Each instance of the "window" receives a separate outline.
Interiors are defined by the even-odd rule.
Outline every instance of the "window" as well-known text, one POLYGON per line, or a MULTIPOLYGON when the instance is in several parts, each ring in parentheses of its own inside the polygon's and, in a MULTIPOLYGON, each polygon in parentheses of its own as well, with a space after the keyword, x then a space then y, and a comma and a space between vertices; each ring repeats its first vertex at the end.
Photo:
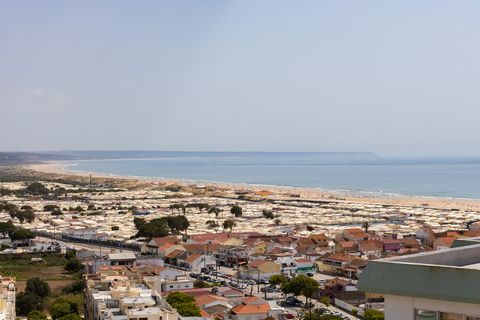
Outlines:
POLYGON ((464 318, 462 314, 445 313, 441 312, 440 315, 440 320, 463 320, 464 318))
POLYGON ((415 320, 437 320, 437 312, 433 311, 423 310, 417 310, 419 309, 415 310, 415 320))

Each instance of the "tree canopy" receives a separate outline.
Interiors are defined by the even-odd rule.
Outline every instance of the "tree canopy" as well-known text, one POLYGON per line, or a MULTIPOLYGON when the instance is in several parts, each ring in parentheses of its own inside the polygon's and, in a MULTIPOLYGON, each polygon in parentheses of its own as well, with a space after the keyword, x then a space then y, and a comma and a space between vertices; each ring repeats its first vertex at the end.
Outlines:
POLYGON ((243 211, 241 207, 237 205, 233 205, 235 206, 232 206, 230 211, 235 217, 239 217, 242 216, 243 211))
MULTIPOLYGON (((178 216, 170 216, 166 217, 166 221, 168 226, 170 229, 172 234, 178 234, 182 231, 186 231, 190 225, 190 224, 188 220, 185 216, 181 215, 176 215, 178 216)), ((163 219, 165 218, 160 218, 163 219)))
POLYGON ((228 219, 223 222, 223 229, 230 229, 231 232, 236 225, 236 222, 232 219, 228 219))
POLYGON ((6 222, 0 222, 0 236, 1 234, 4 238, 8 237, 11 237, 14 232, 15 232, 16 228, 13 224, 11 220, 10 220, 6 222))
POLYGON ((48 195, 50 192, 50 190, 40 182, 33 182, 33 183, 29 185, 26 189, 28 192, 34 195, 48 195))
POLYGON ((303 295, 308 298, 312 298, 318 289, 319 285, 317 281, 305 275, 298 275, 289 281, 282 284, 282 291, 286 294, 290 293, 296 296, 303 295))
POLYGON ((272 275, 269 280, 269 283, 272 285, 282 285, 288 282, 288 278, 285 275, 281 274, 275 274, 277 275, 272 275))
POLYGON ((157 218, 143 224, 139 228, 136 236, 139 237, 144 237, 150 239, 156 237, 163 237, 168 235, 168 227, 166 219, 162 218, 157 218))
POLYGON ((263 209, 262 212, 263 216, 268 219, 274 219, 274 215, 272 211, 273 210, 263 209))
POLYGON ((47 282, 44 281, 37 277, 33 277, 35 278, 30 278, 27 280, 26 287, 25 291, 34 293, 40 297, 43 298, 47 297, 50 293, 50 288, 47 282))
POLYGON ((371 309, 367 309, 364 314, 364 318, 367 320, 383 320, 384 318, 384 314, 381 312, 377 310, 371 309))
POLYGON ((63 319, 64 317, 69 316, 67 319, 77 319, 78 315, 77 305, 73 303, 62 298, 58 298, 60 299, 55 300, 50 307, 50 313, 52 317, 53 320, 59 319, 63 319), (73 315, 73 318, 72 317, 71 315, 73 315), (77 317, 74 316, 76 315, 77 317))
POLYGON ((141 227, 146 223, 145 219, 137 217, 134 217, 133 222, 135 226, 136 229, 139 230, 140 230, 141 227))
POLYGON ((14 231, 10 238, 11 238, 12 241, 19 240, 19 241, 23 241, 31 239, 33 239, 37 236, 31 231, 26 229, 16 229, 18 230, 14 231))
POLYGON ((36 310, 29 312, 27 316, 28 320, 47 320, 47 315, 44 313, 40 311, 36 310))
POLYGON ((195 303, 195 299, 190 296, 184 293, 178 292, 172 292, 167 296, 166 300, 172 307, 176 309, 179 314, 183 317, 200 316, 200 311, 199 307, 195 303))
POLYGON ((30 312, 38 310, 43 310, 44 306, 44 299, 34 293, 29 291, 25 291, 17 294, 16 301, 15 305, 17 314, 23 316, 27 316, 30 312))
POLYGON ((79 271, 83 269, 83 265, 76 257, 72 257, 68 259, 65 265, 65 269, 67 272, 74 273, 79 271))

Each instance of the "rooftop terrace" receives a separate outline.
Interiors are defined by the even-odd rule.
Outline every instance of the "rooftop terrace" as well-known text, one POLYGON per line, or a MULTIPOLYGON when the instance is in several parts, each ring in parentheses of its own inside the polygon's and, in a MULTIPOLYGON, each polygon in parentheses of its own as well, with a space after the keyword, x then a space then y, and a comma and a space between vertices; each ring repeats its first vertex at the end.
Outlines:
POLYGON ((480 303, 480 296, 477 291, 480 286, 480 243, 472 238, 469 243, 462 246, 450 249, 405 256, 370 261, 361 276, 357 285, 359 289, 366 292, 406 296, 471 303, 480 303))

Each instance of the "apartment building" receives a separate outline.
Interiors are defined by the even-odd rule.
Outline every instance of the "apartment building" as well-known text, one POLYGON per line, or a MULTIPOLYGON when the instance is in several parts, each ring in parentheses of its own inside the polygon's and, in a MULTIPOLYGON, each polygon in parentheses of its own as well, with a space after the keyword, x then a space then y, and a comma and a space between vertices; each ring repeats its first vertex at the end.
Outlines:
POLYGON ((156 286, 150 286, 142 282, 132 280, 121 274, 115 275, 110 273, 108 276, 99 274, 86 276, 85 303, 85 319, 90 320, 177 320, 178 316, 176 310, 170 307, 165 300, 161 298, 160 291, 156 286))
POLYGON ((480 320, 480 239, 461 240, 453 246, 454 248, 411 255, 370 261, 362 273, 357 286, 360 290, 370 293, 384 294, 385 300, 385 319, 392 320, 480 320))
POLYGON ((0 276, 2 286, 2 290, 0 296, 0 320, 16 320, 15 305, 15 300, 16 302, 15 296, 16 292, 15 283, 15 278, 5 277, 0 276))

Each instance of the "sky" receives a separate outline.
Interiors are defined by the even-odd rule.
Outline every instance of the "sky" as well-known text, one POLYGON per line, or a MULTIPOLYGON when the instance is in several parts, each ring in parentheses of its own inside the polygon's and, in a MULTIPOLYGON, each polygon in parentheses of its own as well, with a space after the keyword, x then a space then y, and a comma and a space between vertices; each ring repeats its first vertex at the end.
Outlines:
POLYGON ((46 1, 0 1, 0 151, 76 150, 299 151, 368 151, 387 156, 423 155, 480 156, 480 1, 289 1, 206 0, 164 1, 46 1))

